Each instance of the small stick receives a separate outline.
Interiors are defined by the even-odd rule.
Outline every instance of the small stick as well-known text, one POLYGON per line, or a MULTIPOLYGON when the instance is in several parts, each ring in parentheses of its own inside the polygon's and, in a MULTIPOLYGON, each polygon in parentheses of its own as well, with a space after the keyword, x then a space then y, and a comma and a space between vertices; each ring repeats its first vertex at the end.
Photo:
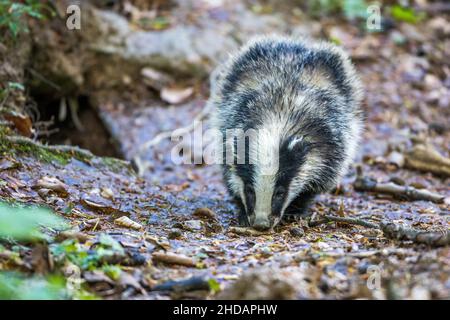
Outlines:
POLYGON ((354 218, 338 217, 330 215, 324 215, 322 219, 310 223, 309 226, 312 227, 331 221, 363 226, 369 228, 380 229, 387 238, 399 240, 409 240, 417 243, 426 244, 432 246, 445 246, 450 244, 450 234, 448 230, 444 230, 441 232, 419 230, 400 225, 390 221, 383 221, 378 224, 366 221, 366 220, 354 218))
POLYGON ((310 223, 309 226, 312 227, 331 221, 342 223, 357 225, 363 226, 369 228, 380 228, 378 224, 372 223, 362 219, 352 218, 342 217, 338 217, 330 215, 323 215, 325 216, 321 216, 325 219, 318 220, 310 223))
POLYGON ((193 259, 189 257, 182 255, 171 253, 156 252, 152 254, 152 257, 155 262, 156 261, 165 263, 170 264, 180 265, 188 267, 195 267, 197 262, 193 259))
POLYGON ((396 224, 392 222, 388 221, 384 221, 380 223, 381 229, 387 238, 402 240, 409 240, 417 243, 421 243, 430 245, 435 246, 444 246, 450 244, 450 234, 448 230, 444 230, 441 232, 434 232, 418 230, 396 224))

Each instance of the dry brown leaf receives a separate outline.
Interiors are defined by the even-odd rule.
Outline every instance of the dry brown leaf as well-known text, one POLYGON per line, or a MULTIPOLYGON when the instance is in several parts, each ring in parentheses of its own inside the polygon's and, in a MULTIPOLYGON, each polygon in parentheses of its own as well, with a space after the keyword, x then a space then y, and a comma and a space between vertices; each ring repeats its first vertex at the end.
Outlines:
POLYGON ((68 186, 56 178, 54 177, 44 176, 36 182, 35 187, 39 189, 48 189, 61 194, 63 195, 67 195, 68 193, 68 186))
POLYGON ((125 216, 123 216, 119 218, 114 220, 115 224, 132 229, 137 230, 142 230, 143 228, 144 227, 140 224, 136 222, 125 216))
POLYGON ((161 90, 161 99, 171 104, 179 104, 186 101, 193 93, 194 91, 192 87, 184 88, 185 89, 171 88, 166 87, 161 90))

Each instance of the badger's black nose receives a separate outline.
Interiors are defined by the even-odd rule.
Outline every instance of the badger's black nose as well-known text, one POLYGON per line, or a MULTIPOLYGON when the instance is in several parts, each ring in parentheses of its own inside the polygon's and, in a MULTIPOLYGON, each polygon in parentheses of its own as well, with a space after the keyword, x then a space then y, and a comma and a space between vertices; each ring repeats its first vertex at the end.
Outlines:
POLYGON ((264 231, 269 229, 270 228, 270 224, 269 220, 265 220, 261 219, 262 220, 255 220, 255 221, 252 226, 255 229, 259 231, 264 231))

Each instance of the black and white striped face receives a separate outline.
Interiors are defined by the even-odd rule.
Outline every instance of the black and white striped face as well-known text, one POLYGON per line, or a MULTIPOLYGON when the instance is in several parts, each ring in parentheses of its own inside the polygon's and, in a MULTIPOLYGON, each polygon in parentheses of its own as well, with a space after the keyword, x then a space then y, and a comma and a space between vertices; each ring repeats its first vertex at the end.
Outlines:
MULTIPOLYGON (((297 137, 293 136, 283 141, 279 147, 278 158, 278 168, 271 173, 261 169, 257 160, 255 164, 240 165, 236 165, 230 174, 228 181, 229 185, 240 199, 244 210, 241 214, 240 222, 260 230, 264 230, 272 228, 278 224, 283 216, 287 208, 291 203, 303 190, 308 178, 308 172, 315 164, 314 154, 310 152, 310 144, 301 137, 297 137)), ((265 140, 264 143, 270 146, 270 141, 265 140)), ((277 140, 276 135, 272 135, 271 139, 277 140)))

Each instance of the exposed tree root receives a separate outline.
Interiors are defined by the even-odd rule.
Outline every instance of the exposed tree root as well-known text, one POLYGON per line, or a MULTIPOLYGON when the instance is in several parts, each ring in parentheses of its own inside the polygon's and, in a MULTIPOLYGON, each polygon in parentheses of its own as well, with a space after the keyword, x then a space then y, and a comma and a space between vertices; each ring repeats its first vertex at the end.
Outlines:
POLYGON ((313 227, 331 221, 356 225, 358 225, 369 228, 379 228, 378 224, 374 223, 361 219, 354 218, 340 217, 329 215, 324 215, 322 219, 315 221, 310 222, 308 226, 313 227))
POLYGON ((448 230, 440 232, 435 232, 423 231, 414 229, 399 225, 389 221, 384 221, 380 223, 381 229, 387 238, 402 240, 408 240, 412 241, 416 243, 420 243, 427 244, 433 246, 444 246, 450 244, 450 234, 448 230))

